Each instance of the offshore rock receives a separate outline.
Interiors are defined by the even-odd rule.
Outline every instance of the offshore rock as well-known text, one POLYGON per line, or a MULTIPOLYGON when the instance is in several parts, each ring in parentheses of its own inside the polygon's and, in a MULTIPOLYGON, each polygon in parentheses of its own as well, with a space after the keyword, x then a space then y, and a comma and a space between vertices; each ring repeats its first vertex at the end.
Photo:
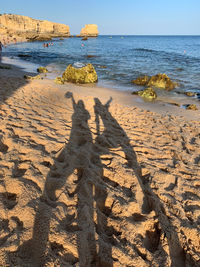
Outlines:
POLYGON ((95 24, 88 24, 86 25, 85 26, 85 27, 81 29, 80 36, 83 37, 97 37, 99 33, 98 30, 98 26, 95 24))
POLYGON ((139 91, 137 94, 140 96, 149 100, 152 100, 157 98, 157 94, 156 93, 153 89, 154 88, 149 87, 144 90, 142 91, 139 91))
POLYGON ((82 84, 87 83, 96 83, 98 80, 97 74, 92 64, 88 64, 85 66, 79 68, 73 67, 70 63, 66 69, 62 76, 63 80, 69 82, 82 84))
POLYGON ((170 78, 165 74, 160 74, 159 72, 159 74, 149 77, 145 75, 146 76, 139 77, 131 82, 138 85, 147 86, 151 86, 167 90, 169 91, 174 89, 174 88, 179 85, 175 82, 172 82, 170 78))
POLYGON ((69 26, 63 24, 51 22, 44 20, 38 20, 25 16, 10 14, 5 14, 0 16, 0 23, 1 27, 4 31, 6 30, 10 35, 15 34, 19 36, 27 37, 31 39, 31 35, 42 35, 47 34, 50 38, 51 34, 53 37, 70 36, 69 26))

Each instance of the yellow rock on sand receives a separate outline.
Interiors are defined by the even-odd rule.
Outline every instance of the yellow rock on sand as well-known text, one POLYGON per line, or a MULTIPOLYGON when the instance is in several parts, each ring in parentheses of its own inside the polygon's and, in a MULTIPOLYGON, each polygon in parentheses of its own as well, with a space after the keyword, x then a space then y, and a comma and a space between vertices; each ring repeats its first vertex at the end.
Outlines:
POLYGON ((82 84, 89 83, 95 83, 98 81, 98 77, 96 72, 92 64, 87 64, 86 66, 79 68, 73 67, 70 63, 66 69, 62 76, 63 80, 69 82, 82 84))
POLYGON ((138 95, 149 100, 152 100, 157 98, 157 95, 153 88, 149 87, 145 89, 146 90, 140 91, 138 93, 138 95))
POLYGON ((56 77, 54 80, 55 83, 60 84, 64 84, 64 81, 62 77, 56 77))
POLYGON ((197 106, 195 104, 191 104, 187 106, 186 109, 189 110, 198 110, 197 106))
POLYGON ((197 95, 193 92, 185 92, 184 94, 190 97, 197 95))

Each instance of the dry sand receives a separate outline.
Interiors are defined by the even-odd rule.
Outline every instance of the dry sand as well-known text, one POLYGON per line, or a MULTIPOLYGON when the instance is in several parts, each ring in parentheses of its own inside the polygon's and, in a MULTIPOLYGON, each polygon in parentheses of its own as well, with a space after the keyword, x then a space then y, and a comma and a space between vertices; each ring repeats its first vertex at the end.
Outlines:
POLYGON ((26 82, 22 77, 24 73, 14 68, 14 70, 0 70, 0 165, 0 266, 117 266, 158 266, 163 267, 168 266, 181 267, 200 266, 200 116, 199 111, 188 111, 162 104, 153 106, 152 110, 148 110, 132 96, 90 86, 76 86, 69 84, 59 86, 48 80, 26 82))

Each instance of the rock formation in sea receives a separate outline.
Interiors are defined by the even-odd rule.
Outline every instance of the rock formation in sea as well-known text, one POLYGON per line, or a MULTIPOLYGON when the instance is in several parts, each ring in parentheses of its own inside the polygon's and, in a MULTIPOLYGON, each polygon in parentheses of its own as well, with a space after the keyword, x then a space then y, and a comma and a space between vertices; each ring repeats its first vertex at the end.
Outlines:
POLYGON ((29 17, 25 16, 10 14, 5 14, 0 16, 0 30, 4 32, 7 32, 7 34, 21 36, 31 40, 32 39, 38 39, 38 37, 43 37, 43 36, 51 38, 52 37, 66 37, 70 36, 70 31, 69 26, 63 24, 51 22, 50 21, 33 19, 29 17))
POLYGON ((86 24, 84 28, 81 29, 80 36, 95 37, 97 37, 99 33, 98 30, 98 26, 95 24, 86 24))

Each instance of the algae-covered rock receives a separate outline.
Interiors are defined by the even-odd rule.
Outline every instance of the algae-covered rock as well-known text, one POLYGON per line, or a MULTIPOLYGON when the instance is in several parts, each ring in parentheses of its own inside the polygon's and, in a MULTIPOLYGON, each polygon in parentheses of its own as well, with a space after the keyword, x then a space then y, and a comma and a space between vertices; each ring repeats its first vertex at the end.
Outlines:
POLYGON ((146 86, 151 86, 164 89, 169 90, 169 91, 174 89, 178 84, 174 82, 172 82, 170 78, 165 74, 159 74, 149 77, 145 75, 137 78, 131 82, 137 85, 146 86))
POLYGON ((98 81, 97 73, 96 72, 92 64, 88 64, 85 66, 79 68, 73 67, 70 63, 66 69, 62 76, 63 80, 68 82, 84 84, 85 83, 94 83, 98 81))
POLYGON ((149 87, 144 90, 142 91, 139 91, 137 94, 142 97, 147 99, 152 100, 157 98, 157 94, 156 93, 153 89, 154 88, 149 87))
POLYGON ((147 85, 149 80, 150 80, 150 77, 146 75, 144 76, 138 77, 138 78, 132 81, 132 83, 136 84, 137 85, 142 85, 143 86, 147 85))
POLYGON ((43 78, 39 75, 33 76, 24 75, 24 78, 30 80, 41 79, 43 78))
POLYGON ((195 96, 197 94, 193 92, 184 92, 184 94, 190 97, 195 96))
POLYGON ((158 74, 151 77, 147 84, 148 86, 152 86, 165 89, 169 91, 174 89, 177 85, 177 83, 171 81, 171 79, 165 74, 159 74, 161 73, 158 74))
POLYGON ((64 84, 64 81, 62 77, 56 77, 54 81, 55 83, 63 85, 61 84, 64 84))
POLYGON ((188 104, 190 105, 186 105, 186 109, 189 110, 198 110, 198 109, 195 104, 188 104))
POLYGON ((39 67, 37 70, 37 72, 42 73, 47 73, 48 71, 46 67, 39 67))

